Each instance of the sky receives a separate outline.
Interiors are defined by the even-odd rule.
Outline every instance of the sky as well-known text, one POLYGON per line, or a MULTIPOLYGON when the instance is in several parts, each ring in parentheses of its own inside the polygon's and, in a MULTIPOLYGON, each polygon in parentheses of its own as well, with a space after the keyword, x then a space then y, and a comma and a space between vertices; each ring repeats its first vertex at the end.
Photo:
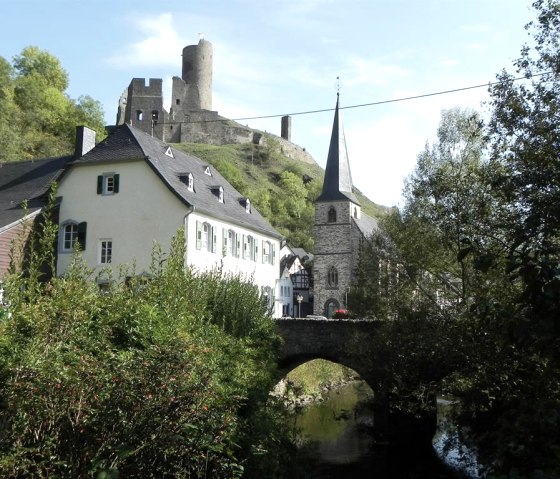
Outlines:
POLYGON ((292 114, 292 141, 305 148, 322 168, 326 164, 337 89, 340 93, 341 110, 354 186, 376 203, 389 206, 402 205, 403 180, 413 171, 418 153, 435 140, 442 110, 457 106, 486 112, 487 87, 422 98, 359 107, 355 106, 491 83, 502 69, 514 72, 512 63, 529 37, 523 26, 536 17, 529 0, 123 0, 0 0, 3 27, 0 44, 0 56, 10 60, 27 46, 36 46, 56 56, 70 76, 69 97, 89 95, 102 103, 107 124, 114 125, 119 97, 134 77, 164 79, 164 100, 168 106, 172 76, 181 76, 181 54, 184 46, 197 44, 201 35, 213 45, 213 111, 246 125, 280 135, 280 116, 292 114), (243 119, 277 114, 270 119, 243 119), (297 114, 317 110, 329 110, 319 113, 297 114))

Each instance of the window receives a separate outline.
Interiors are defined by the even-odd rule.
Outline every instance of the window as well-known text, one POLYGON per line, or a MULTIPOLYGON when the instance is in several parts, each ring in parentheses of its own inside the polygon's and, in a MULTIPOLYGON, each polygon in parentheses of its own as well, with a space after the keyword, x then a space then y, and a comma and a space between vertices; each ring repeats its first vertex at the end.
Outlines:
POLYGON ((60 234, 59 251, 65 253, 72 252, 76 243, 77 243, 82 251, 86 249, 86 241, 87 223, 85 222, 78 223, 74 221, 68 221, 61 224, 60 234))
POLYGON ((230 229, 227 233, 227 254, 231 256, 238 256, 237 251, 236 232, 230 229))
POLYGON ((328 212, 328 222, 331 223, 335 223, 337 220, 337 216, 336 209, 333 207, 331 207, 328 212))
POLYGON ((243 247, 243 259, 247 259, 257 261, 258 254, 258 250, 257 241, 250 235, 244 236, 243 247))
POLYGON ((153 110, 151 114, 151 117, 154 122, 158 122, 157 121, 159 117, 159 111, 157 110, 153 110))
POLYGON ((335 267, 331 267, 328 271, 327 279, 327 283, 329 287, 337 287, 338 285, 338 272, 336 268, 335 267))
POLYGON ((165 155, 170 157, 173 158, 174 158, 174 157, 171 147, 167 147, 167 149, 165 151, 165 155))
POLYGON ((176 105, 180 105, 180 100, 178 97, 176 100, 176 105))
POLYGON ((136 113, 136 117, 137 121, 142 121, 143 119, 143 114, 142 110, 137 110, 136 113))
POLYGON ((222 186, 212 186, 210 188, 213 194, 217 197, 219 202, 222 203, 224 203, 224 190, 222 186))
POLYGON ((99 264, 110 264, 112 261, 112 239, 101 239, 99 245, 99 264))
POLYGON ((209 251, 214 252, 216 251, 216 233, 215 228, 211 226, 208 222, 204 222, 196 221, 196 249, 209 251))
POLYGON ((77 224, 73 223, 66 225, 63 230, 63 251, 72 251, 74 243, 77 239, 78 235, 78 231, 77 224))
POLYGON ((119 188, 120 178, 119 174, 111 173, 105 173, 98 176, 97 179, 97 194, 106 195, 111 195, 115 194, 119 192, 119 188))
POLYGON ((204 172, 206 175, 211 176, 212 176, 212 175, 211 171, 210 166, 206 166, 204 172))
POLYGON ((271 245, 269 241, 262 240, 262 263, 266 263, 270 264, 271 262, 271 245))
POLYGON ((182 173, 177 175, 180 181, 186 185, 189 191, 194 191, 194 178, 192 174, 193 173, 182 173))
POLYGON ((249 214, 251 213, 251 203, 249 199, 247 198, 245 202, 245 212, 249 214))
POLYGON ((354 218, 358 218, 358 212, 357 207, 354 207, 354 212, 353 214, 354 218))

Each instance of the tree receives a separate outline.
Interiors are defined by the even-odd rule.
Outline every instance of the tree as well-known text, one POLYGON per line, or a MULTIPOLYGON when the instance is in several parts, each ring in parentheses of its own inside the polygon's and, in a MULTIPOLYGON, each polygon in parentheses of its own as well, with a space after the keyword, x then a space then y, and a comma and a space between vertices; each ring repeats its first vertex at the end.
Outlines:
POLYGON ((68 86, 68 74, 62 67, 59 60, 51 54, 36 47, 28 47, 13 58, 13 67, 4 59, 0 57, 0 78, 2 82, 0 89, 0 152, 0 161, 13 161, 69 154, 73 151, 76 125, 85 125, 95 130, 100 141, 105 137, 103 113, 100 103, 88 96, 81 96, 77 101, 70 98, 65 92, 68 86))
POLYGON ((150 279, 135 276, 132 267, 121 271, 110 289, 102 294, 76 251, 68 274, 45 281, 40 274, 41 264, 53 262, 52 245, 58 231, 48 212, 54 207, 54 194, 41 228, 32 231, 25 271, 15 267, 5 284, 10 303, 9 314, 0 320, 0 476, 7 478, 32 477, 74 477, 78 478, 241 477, 246 469, 254 472, 256 477, 271 477, 263 463, 268 455, 277 466, 276 456, 282 455, 283 429, 267 405, 268 393, 274 384, 276 336, 265 305, 256 287, 236 277, 223 278, 218 271, 199 276, 184 267, 184 232, 179 231, 168 254, 156 247, 150 279))

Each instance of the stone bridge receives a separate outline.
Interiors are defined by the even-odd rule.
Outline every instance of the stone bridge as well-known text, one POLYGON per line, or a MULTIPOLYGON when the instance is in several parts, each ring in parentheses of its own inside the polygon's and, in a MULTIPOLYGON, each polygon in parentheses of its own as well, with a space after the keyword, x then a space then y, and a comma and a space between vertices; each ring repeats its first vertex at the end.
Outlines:
POLYGON ((377 320, 319 319, 275 319, 277 331, 284 340, 283 347, 280 352, 278 360, 281 373, 285 375, 300 365, 314 359, 325 359, 348 367, 354 370, 374 389, 374 385, 369 382, 374 380, 368 367, 367 351, 373 337, 382 322, 377 320))
POLYGON ((372 347, 373 340, 383 322, 382 320, 315 319, 275 319, 277 331, 284 341, 278 357, 279 371, 282 377, 300 365, 314 359, 325 359, 353 369, 374 390, 374 421, 377 430, 388 434, 400 440, 404 435, 411 439, 431 439, 436 429, 435 404, 435 396, 433 410, 424 418, 398 417, 391 413, 383 380, 375 374, 376 366, 383 358, 377 357, 372 347))

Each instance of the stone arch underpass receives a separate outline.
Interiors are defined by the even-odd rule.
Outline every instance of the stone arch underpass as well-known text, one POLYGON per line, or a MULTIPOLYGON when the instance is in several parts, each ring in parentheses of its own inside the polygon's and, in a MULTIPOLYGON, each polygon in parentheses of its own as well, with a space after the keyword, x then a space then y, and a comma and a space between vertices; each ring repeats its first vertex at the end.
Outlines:
MULTIPOLYGON (((379 431, 394 434, 400 434, 400 426, 389 417, 389 406, 386 392, 373 370, 374 361, 379 361, 383 358, 371 358, 372 351, 371 343, 383 321, 379 320, 317 319, 274 319, 278 333, 283 339, 283 344, 278 356, 278 364, 281 378, 302 364, 315 359, 325 359, 349 367, 358 373, 374 392, 375 414, 374 419, 376 427, 379 431)), ((407 421, 406 427, 401 429, 418 428, 420 435, 431 437, 435 431, 435 409, 434 417, 417 424, 412 424, 407 421)))

